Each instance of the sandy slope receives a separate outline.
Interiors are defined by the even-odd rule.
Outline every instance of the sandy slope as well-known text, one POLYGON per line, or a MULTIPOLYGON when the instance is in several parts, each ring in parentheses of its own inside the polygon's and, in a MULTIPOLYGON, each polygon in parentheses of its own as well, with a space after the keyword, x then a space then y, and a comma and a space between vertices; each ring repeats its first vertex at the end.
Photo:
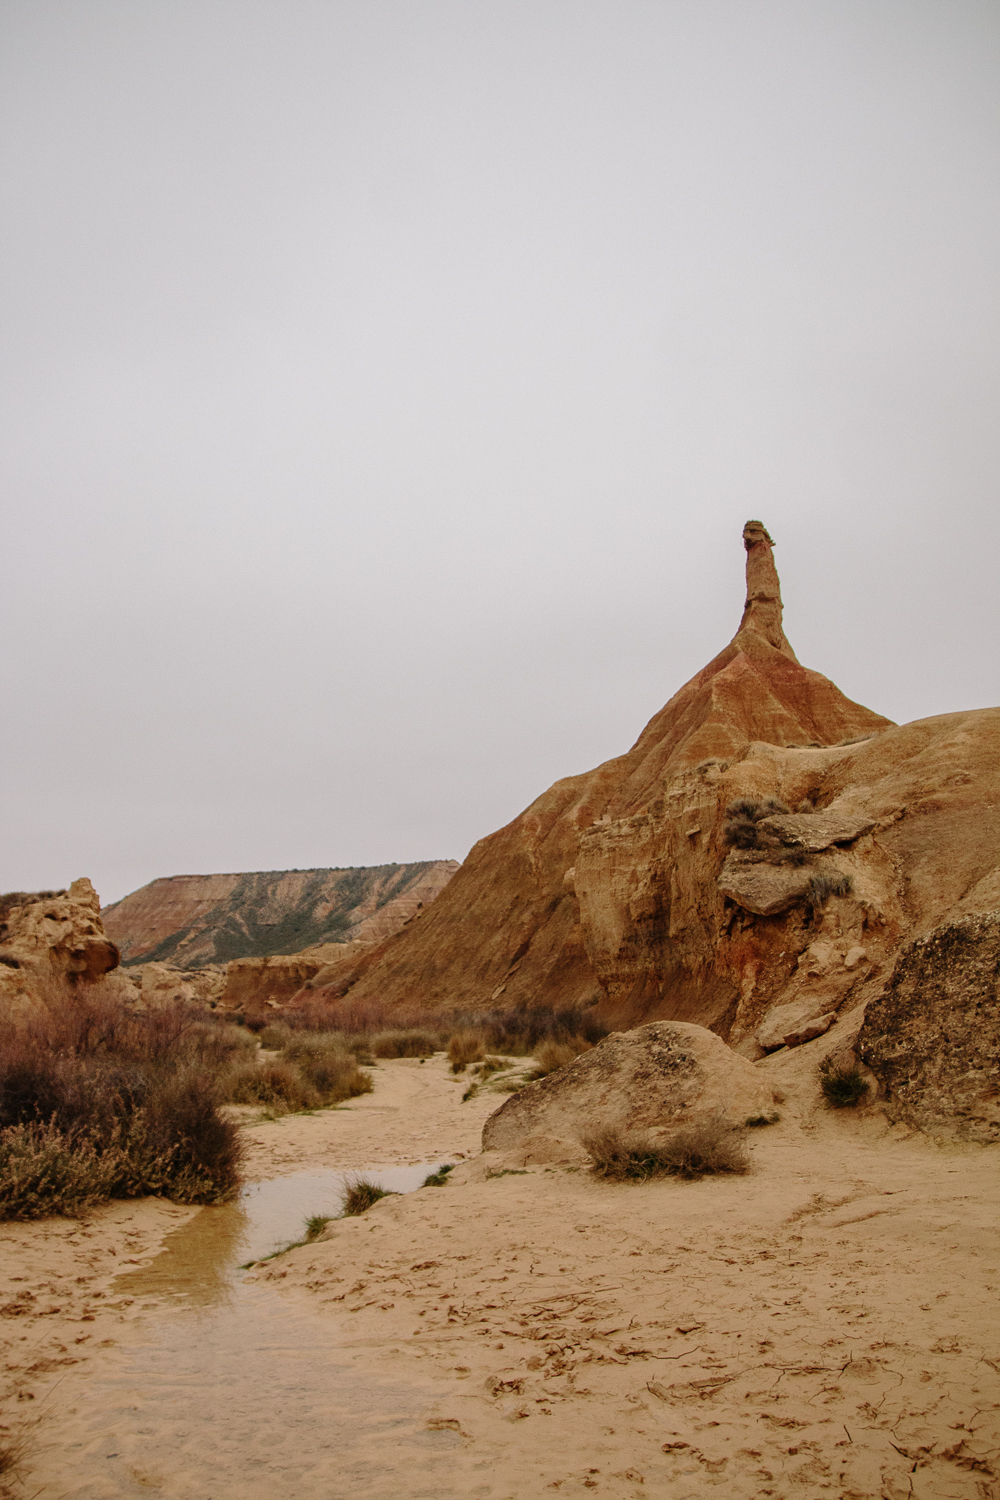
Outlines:
MULTIPOLYGON (((246 1379, 220 1345, 219 1383, 233 1412, 231 1442, 213 1445, 204 1497, 483 1496, 496 1500, 596 1491, 610 1496, 859 1497, 996 1500, 1000 1497, 998 1158, 990 1149, 939 1144, 888 1129, 881 1120, 832 1115, 820 1107, 807 1048, 765 1065, 789 1092, 781 1124, 755 1132, 754 1171, 744 1179, 606 1187, 571 1167, 518 1169, 472 1154, 489 1099, 466 1103, 441 1064, 391 1063, 378 1069, 376 1093, 342 1110, 251 1128, 251 1174, 260 1178, 315 1165, 351 1167, 471 1156, 444 1187, 384 1201, 362 1219, 335 1222, 326 1240, 261 1266, 247 1277, 262 1317, 276 1320, 310 1366, 336 1355, 338 1450, 327 1453, 329 1428, 311 1418, 294 1431, 284 1485, 269 1470, 292 1428, 275 1382, 246 1379), (392 1442, 367 1409, 375 1390, 400 1408, 392 1442)), ((129 1349, 170 1319, 153 1305, 107 1308, 108 1264, 187 1213, 143 1203, 112 1207, 84 1230, 65 1224, 0 1227, 1 1301, 32 1291, 32 1311, 3 1324, 14 1379, 45 1408, 44 1439, 27 1491, 40 1497, 193 1493, 190 1462, 201 1440, 188 1415, 147 1397, 146 1468, 130 1457, 134 1485, 73 1485, 67 1454, 89 1454, 103 1390, 121 1390, 129 1349), (72 1317, 44 1311, 44 1281, 72 1303, 72 1317), (90 1313, 77 1306, 74 1275, 86 1274, 90 1313), (77 1357, 92 1352, 87 1370, 44 1362, 77 1357)))

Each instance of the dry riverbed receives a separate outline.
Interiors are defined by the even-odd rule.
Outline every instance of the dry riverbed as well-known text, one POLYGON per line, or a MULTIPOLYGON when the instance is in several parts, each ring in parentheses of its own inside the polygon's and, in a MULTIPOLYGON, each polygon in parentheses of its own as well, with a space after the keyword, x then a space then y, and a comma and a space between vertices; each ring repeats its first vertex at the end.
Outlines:
POLYGON ((1000 1500, 1000 1349, 997 1152, 940 1143, 821 1105, 807 1048, 765 1065, 788 1095, 780 1124, 753 1132, 754 1171, 746 1178, 608 1186, 592 1180, 580 1164, 527 1168, 477 1155, 479 1130, 498 1099, 486 1094, 464 1103, 442 1060, 380 1064, 374 1093, 340 1109, 247 1127, 250 1177, 458 1160, 447 1185, 384 1200, 362 1218, 331 1223, 325 1239, 261 1264, 238 1279, 245 1321, 218 1335, 218 1441, 210 1444, 176 1391, 157 1399, 156 1372, 169 1384, 169 1296, 126 1296, 115 1271, 148 1265, 169 1229, 196 1236, 212 1218, 157 1202, 115 1205, 81 1224, 0 1225, 0 1284, 8 1421, 28 1408, 40 1412, 24 1493, 50 1500, 149 1493, 227 1500, 273 1496, 518 1497, 597 1492, 610 1496, 842 1497, 846 1500, 1000 1500), (283 1338, 260 1341, 269 1377, 241 1361, 237 1329, 280 1328, 283 1338))

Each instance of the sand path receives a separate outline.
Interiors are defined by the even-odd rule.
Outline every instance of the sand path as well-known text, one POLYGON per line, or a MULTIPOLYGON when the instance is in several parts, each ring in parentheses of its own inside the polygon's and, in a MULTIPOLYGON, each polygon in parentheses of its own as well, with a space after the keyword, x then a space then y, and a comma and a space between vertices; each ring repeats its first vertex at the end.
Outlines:
MULTIPOLYGON (((393 1062, 376 1070, 376 1092, 344 1109, 251 1128, 251 1175, 468 1157, 444 1187, 385 1200, 364 1217, 331 1224, 327 1238, 250 1271, 230 1308, 211 1312, 212 1366, 197 1353, 205 1319, 169 1311, 154 1297, 125 1307, 97 1274, 115 1248, 190 1216, 161 1205, 116 1205, 83 1229, 69 1225, 5 1226, 0 1236, 5 1301, 12 1244, 68 1277, 70 1255, 86 1257, 93 1323, 82 1330, 41 1307, 10 1321, 34 1355, 55 1338, 71 1359, 82 1333, 90 1365, 32 1369, 23 1349, 14 1375, 46 1411, 27 1492, 45 1500, 148 1494, 230 1500, 272 1497, 525 1497, 597 1491, 609 1496, 837 1497, 841 1500, 1000 1500, 1000 1348, 997 1154, 988 1149, 941 1145, 867 1119, 822 1111, 806 1056, 791 1057, 782 1076, 792 1090, 780 1124, 754 1133, 754 1172, 745 1178, 607 1186, 572 1168, 516 1168, 472 1153, 491 1098, 465 1103, 442 1063, 393 1062)), ((43 1300, 22 1257, 23 1288, 43 1300)))

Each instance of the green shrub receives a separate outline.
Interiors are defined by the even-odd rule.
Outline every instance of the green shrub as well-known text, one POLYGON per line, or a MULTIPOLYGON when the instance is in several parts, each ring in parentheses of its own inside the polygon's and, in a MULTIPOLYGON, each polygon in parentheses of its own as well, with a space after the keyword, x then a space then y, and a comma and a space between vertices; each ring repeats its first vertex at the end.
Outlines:
POLYGON ((869 1085, 858 1064, 843 1066, 821 1066, 821 1088, 827 1103, 836 1108, 856 1107, 869 1092, 869 1085))
POLYGON ((307 1242, 315 1240, 322 1234, 326 1227, 332 1220, 333 1215, 313 1215, 307 1219, 305 1225, 306 1233, 305 1238, 307 1242))
POLYGON ((645 1181, 662 1175, 676 1175, 689 1180, 721 1173, 746 1174, 750 1164, 744 1136, 740 1130, 715 1121, 681 1127, 664 1141, 629 1133, 616 1127, 606 1127, 583 1136, 583 1145, 591 1158, 594 1175, 613 1181, 645 1181))
POLYGON ((450 1163, 441 1166, 434 1172, 427 1176, 421 1186, 425 1187, 446 1185, 448 1176, 454 1169, 456 1164, 450 1163))

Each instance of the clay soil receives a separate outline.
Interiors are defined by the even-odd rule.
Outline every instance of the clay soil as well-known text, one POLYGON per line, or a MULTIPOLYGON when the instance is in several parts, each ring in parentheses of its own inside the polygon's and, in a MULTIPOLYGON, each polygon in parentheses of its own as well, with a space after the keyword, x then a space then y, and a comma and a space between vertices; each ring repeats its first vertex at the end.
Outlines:
MULTIPOLYGON (((499 1100, 486 1094, 464 1104, 443 1060, 387 1062, 375 1070, 375 1092, 343 1109, 248 1127, 250 1177, 262 1179, 317 1167, 348 1168, 439 1160, 461 1161, 446 1185, 384 1200, 364 1217, 332 1223, 327 1238, 246 1272, 255 1294, 339 1354, 360 1384, 372 1379, 407 1395, 406 1417, 443 1445, 394 1464, 391 1446, 361 1421, 350 1443, 372 1445, 369 1496, 480 1496, 501 1500, 546 1495, 796 1497, 1000 1500, 1000 1258, 996 1234, 1000 1179, 996 1150, 928 1139, 887 1124, 878 1111, 831 1113, 822 1103, 809 1046, 763 1064, 785 1099, 780 1123, 753 1131, 753 1171, 744 1178, 608 1186, 591 1178, 582 1162, 530 1167, 477 1154, 482 1121, 499 1100)), ((86 1404, 87 1381, 169 1310, 115 1295, 115 1272, 150 1262, 165 1235, 195 1212, 149 1201, 112 1206, 85 1221, 0 1226, 0 1331, 7 1389, 3 1420, 38 1412, 22 1493, 46 1500, 105 1491, 75 1488, 73 1453, 86 1451, 93 1414, 86 1404)), ((179 1460, 138 1475, 136 1492, 230 1498, 268 1493, 245 1479, 236 1459, 265 1465, 277 1439, 269 1424, 272 1392, 259 1390, 259 1454, 206 1453, 204 1487, 193 1491, 184 1462, 185 1432, 157 1433, 157 1403, 149 1403, 150 1444, 175 1448, 179 1460)), ((327 1498, 358 1493, 317 1460, 313 1477, 269 1493, 327 1498)))

